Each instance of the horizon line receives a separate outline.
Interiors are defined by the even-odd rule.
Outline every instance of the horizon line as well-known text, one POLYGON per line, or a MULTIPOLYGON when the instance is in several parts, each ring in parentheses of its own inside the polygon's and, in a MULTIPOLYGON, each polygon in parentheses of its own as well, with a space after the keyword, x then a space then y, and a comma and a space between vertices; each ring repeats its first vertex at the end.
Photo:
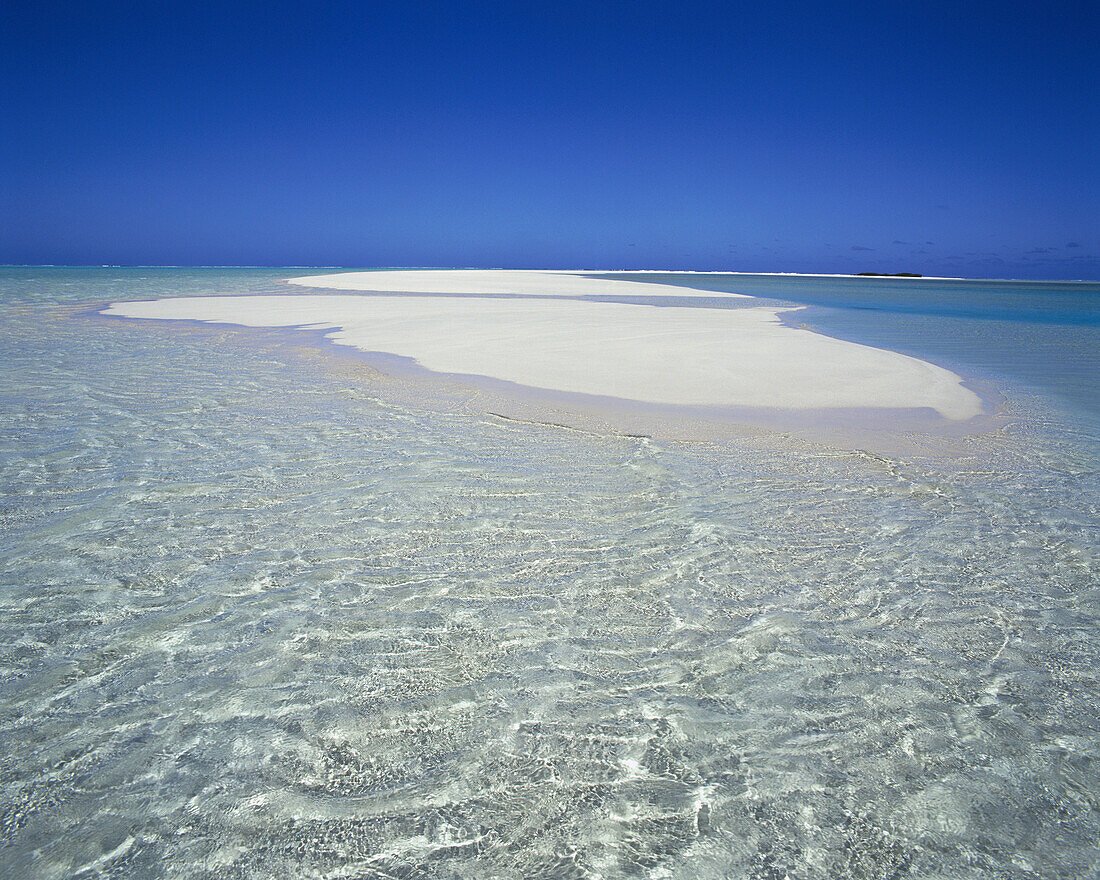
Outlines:
POLYGON ((361 266, 246 264, 12 264, 2 263, 0 269, 42 269, 46 268, 79 269, 320 269, 349 271, 503 271, 602 274, 682 274, 781 277, 890 279, 919 281, 930 280, 1092 284, 1100 283, 1100 279, 1004 278, 968 276, 946 276, 915 274, 872 273, 868 274, 763 271, 758 272, 716 269, 628 269, 540 268, 506 269, 502 267, 462 266, 361 266))

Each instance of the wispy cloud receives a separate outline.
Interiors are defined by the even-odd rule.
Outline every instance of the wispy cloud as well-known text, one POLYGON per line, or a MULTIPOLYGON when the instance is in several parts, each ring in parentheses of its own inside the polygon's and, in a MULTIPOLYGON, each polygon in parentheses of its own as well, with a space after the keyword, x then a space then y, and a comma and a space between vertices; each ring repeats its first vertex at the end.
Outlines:
POLYGON ((875 249, 859 245, 853 245, 850 250, 857 251, 872 251, 875 249))

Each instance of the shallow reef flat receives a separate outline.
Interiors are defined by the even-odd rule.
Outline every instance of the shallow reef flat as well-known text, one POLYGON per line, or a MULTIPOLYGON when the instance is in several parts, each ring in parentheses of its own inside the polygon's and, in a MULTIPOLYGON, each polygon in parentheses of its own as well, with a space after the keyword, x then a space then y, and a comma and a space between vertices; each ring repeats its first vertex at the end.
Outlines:
POLYGON ((33 291, 0 275, 0 405, 0 493, 4 548, 0 591, 0 875, 20 878, 109 877, 262 880, 290 877, 624 880, 628 878, 930 878, 1068 880, 1098 873, 1100 697, 1100 444, 1095 430, 1044 400, 1006 393, 1003 416, 989 429, 924 440, 897 455, 760 428, 708 442, 684 442, 507 419, 468 404, 470 384, 433 375, 401 379, 316 344, 322 332, 100 316, 104 302, 285 292, 278 275, 57 271, 33 291), (439 394, 429 403, 399 383, 439 394))

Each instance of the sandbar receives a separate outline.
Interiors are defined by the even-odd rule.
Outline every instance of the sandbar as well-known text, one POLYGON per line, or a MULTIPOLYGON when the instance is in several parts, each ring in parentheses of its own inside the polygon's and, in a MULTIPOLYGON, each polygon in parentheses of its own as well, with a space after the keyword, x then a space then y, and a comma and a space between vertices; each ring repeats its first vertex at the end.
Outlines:
MULTIPOLYGON (((555 272, 538 270, 463 270, 381 270, 301 277, 288 279, 289 284, 308 287, 381 293, 406 293, 496 296, 606 297, 611 296, 648 297, 669 297, 681 293, 678 289, 667 284, 595 277, 599 273, 591 270, 585 271, 555 272)), ((752 298, 744 294, 715 291, 711 296, 735 299, 752 298)))
MULTIPOLYGON (((312 294, 192 297, 113 303, 104 314, 133 318, 189 320, 266 328, 279 327, 319 330, 336 344, 414 359, 422 368, 439 373, 486 377, 533 388, 661 404, 714 407, 806 410, 864 408, 933 409, 948 420, 967 420, 982 413, 982 402, 952 371, 903 354, 824 336, 782 323, 782 307, 741 305, 736 308, 704 308, 585 300, 596 288, 579 293, 577 280, 604 281, 568 273, 503 273, 410 271, 354 273, 344 284, 362 284, 362 276, 383 276, 388 293, 432 293, 444 295, 312 294), (531 278, 532 298, 500 296, 530 293, 523 278, 531 278)), ((654 295, 635 288, 659 287, 666 297, 669 287, 628 281, 607 281, 625 296, 654 295)), ((342 276, 323 276, 325 288, 342 276)))
MULTIPOLYGON (((733 276, 797 278, 820 278, 861 280, 869 276, 847 274, 752 272, 722 272, 687 270, 631 270, 616 269, 555 271, 549 270, 408 269, 402 270, 376 270, 305 276, 287 279, 287 283, 305 287, 368 292, 546 296, 670 296, 677 292, 675 286, 639 280, 648 275, 684 276, 696 282, 705 281, 708 276, 723 279, 733 276), (606 278, 607 275, 627 275, 629 278, 606 278), (629 294, 623 285, 630 285, 629 294)), ((921 281, 966 280, 961 278, 922 276, 885 276, 893 279, 921 281)), ((744 298, 751 295, 713 290, 710 295, 716 297, 744 298)))

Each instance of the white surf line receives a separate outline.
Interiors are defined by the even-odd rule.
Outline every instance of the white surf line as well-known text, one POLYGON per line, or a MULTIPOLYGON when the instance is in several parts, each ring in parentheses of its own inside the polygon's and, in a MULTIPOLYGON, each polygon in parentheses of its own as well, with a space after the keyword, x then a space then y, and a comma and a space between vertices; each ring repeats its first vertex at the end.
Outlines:
MULTIPOLYGON (((665 307, 578 300, 304 294, 296 295, 195 297, 112 304, 104 313, 133 318, 180 319, 258 327, 293 327, 325 330, 328 339, 369 352, 382 352, 415 359, 422 367, 435 372, 483 376, 540 389, 598 395, 660 404, 793 409, 822 409, 855 407, 930 408, 955 421, 981 414, 981 401, 951 372, 915 358, 786 326, 777 316, 786 309, 771 307, 724 309, 665 307)), ((482 290, 481 280, 457 277, 437 281, 446 292, 482 290)), ((574 295, 570 280, 555 288, 540 280, 543 297, 574 295)), ((424 280, 392 277, 420 293, 424 280)), ((613 282, 626 294, 637 295, 634 282, 613 282)), ((515 280, 501 279, 498 288, 513 288, 515 280)))

